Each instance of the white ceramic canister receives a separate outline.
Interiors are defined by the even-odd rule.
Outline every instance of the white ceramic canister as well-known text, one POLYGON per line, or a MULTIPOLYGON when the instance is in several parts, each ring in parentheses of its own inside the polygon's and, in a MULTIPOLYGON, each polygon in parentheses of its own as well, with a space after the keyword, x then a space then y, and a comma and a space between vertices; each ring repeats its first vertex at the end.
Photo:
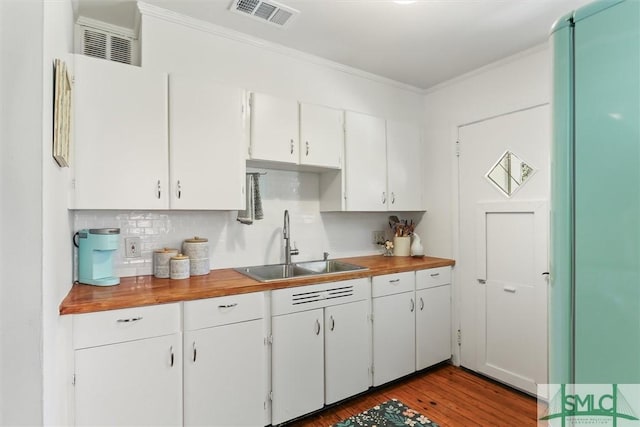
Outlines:
POLYGON ((181 254, 172 257, 170 261, 170 278, 176 280, 182 279, 186 279, 190 277, 190 265, 188 256, 181 254))
POLYGON ((175 256, 179 253, 178 249, 163 248, 159 250, 154 251, 153 262, 153 266, 154 276, 157 278, 170 278, 170 262, 171 258, 175 256))
POLYGON ((191 276, 205 275, 210 273, 209 252, 209 246, 208 239, 195 236, 194 238, 184 240, 182 247, 182 252, 190 258, 190 272, 191 276))

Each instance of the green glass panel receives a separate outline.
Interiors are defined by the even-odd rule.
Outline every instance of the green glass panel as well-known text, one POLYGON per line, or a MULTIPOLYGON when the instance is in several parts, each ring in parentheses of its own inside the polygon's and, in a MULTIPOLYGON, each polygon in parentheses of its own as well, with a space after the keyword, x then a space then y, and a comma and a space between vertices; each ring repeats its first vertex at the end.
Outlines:
POLYGON ((640 117, 639 112, 640 92, 640 2, 634 0, 621 3, 580 20, 575 27, 575 351, 575 383, 640 383, 640 117))
POLYGON ((551 158, 551 251, 549 301, 549 383, 571 383, 572 351, 573 343, 572 330, 572 256, 573 240, 572 223, 573 141, 572 126, 573 120, 571 106, 573 95, 573 58, 572 45, 573 29, 568 26, 560 26, 551 37, 553 49, 553 138, 551 158))

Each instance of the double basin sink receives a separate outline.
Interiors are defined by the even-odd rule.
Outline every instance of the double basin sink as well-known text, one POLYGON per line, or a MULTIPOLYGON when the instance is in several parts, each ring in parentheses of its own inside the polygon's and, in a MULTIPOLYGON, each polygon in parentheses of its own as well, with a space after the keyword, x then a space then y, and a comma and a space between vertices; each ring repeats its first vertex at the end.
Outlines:
POLYGON ((261 282, 267 282, 292 278, 343 273, 355 271, 368 270, 368 268, 335 260, 322 260, 320 261, 312 261, 288 264, 275 264, 236 268, 235 270, 243 274, 261 282))

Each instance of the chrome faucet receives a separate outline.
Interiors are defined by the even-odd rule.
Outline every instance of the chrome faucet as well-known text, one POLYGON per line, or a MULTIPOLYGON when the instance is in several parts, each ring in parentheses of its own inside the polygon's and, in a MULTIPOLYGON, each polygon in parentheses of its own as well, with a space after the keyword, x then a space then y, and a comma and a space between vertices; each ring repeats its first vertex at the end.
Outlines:
POLYGON ((299 255, 299 250, 295 248, 291 250, 290 239, 290 227, 289 214, 288 210, 284 210, 284 214, 283 237, 285 241, 285 264, 290 266, 291 262, 291 255, 299 255))

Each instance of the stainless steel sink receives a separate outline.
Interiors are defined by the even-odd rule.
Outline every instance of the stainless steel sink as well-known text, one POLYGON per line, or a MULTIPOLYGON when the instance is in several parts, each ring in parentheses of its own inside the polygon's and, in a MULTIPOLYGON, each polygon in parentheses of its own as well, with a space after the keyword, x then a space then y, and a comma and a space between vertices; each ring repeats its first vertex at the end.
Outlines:
POLYGON ((275 264, 273 265, 266 265, 236 268, 235 270, 250 277, 262 282, 266 282, 271 281, 297 277, 313 274, 312 271, 301 268, 294 264, 289 265, 285 264, 275 264))
POLYGON ((335 260, 328 260, 324 261, 310 261, 306 262, 296 263, 297 266, 305 269, 310 270, 315 274, 323 274, 347 272, 362 270, 366 270, 368 268, 335 260))
POLYGON ((353 271, 366 270, 368 268, 334 260, 329 260, 325 261, 312 261, 290 264, 279 264, 265 265, 235 268, 234 270, 261 282, 267 282, 306 276, 312 276, 341 273, 353 271))

